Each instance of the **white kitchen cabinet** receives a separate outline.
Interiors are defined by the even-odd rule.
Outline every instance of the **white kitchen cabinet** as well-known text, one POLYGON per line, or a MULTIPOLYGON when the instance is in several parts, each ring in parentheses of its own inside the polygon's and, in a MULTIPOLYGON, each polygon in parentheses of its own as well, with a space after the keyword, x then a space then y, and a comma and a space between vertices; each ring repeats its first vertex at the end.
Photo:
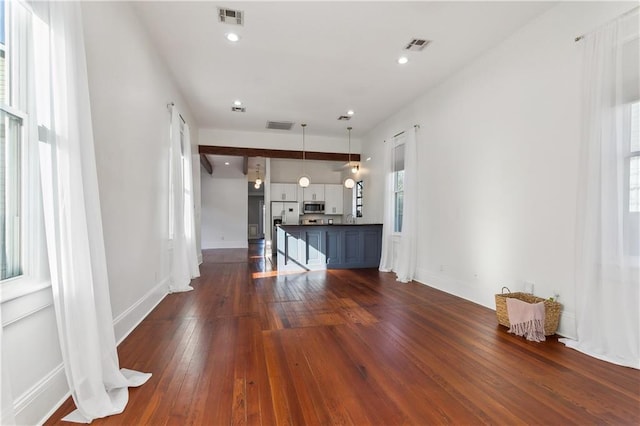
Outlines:
POLYGON ((325 212, 326 215, 343 215, 343 203, 344 205, 343 197, 343 186, 336 184, 326 184, 324 190, 325 212))
POLYGON ((303 201, 325 201, 325 184, 310 184, 309 186, 303 189, 303 201))
POLYGON ((271 201, 298 201, 297 194, 297 184, 281 183, 271 183, 271 201))

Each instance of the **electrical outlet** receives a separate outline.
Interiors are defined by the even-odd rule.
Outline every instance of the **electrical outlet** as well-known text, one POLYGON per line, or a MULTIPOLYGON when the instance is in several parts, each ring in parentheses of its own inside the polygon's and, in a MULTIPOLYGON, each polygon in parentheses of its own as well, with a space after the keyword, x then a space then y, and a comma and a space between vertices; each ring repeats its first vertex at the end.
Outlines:
POLYGON ((524 291, 525 293, 534 294, 534 283, 525 281, 524 284, 524 291))

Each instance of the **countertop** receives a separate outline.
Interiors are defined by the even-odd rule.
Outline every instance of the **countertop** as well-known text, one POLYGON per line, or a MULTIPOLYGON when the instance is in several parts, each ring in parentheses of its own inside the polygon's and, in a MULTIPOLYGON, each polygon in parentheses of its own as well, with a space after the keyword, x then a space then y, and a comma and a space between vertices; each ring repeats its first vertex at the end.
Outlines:
POLYGON ((300 224, 296 225, 284 224, 276 225, 283 227, 343 227, 364 226, 383 226, 379 223, 365 223, 347 224, 341 223, 339 224, 300 224))

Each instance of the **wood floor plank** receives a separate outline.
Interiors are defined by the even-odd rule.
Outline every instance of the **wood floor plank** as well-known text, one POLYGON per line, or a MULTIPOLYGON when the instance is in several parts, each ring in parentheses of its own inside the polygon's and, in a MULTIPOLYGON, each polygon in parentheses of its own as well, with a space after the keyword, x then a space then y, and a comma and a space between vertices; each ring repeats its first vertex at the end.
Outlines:
MULTIPOLYGON (((249 249, 206 250, 200 277, 192 282, 195 291, 168 295, 118 348, 121 366, 154 373, 144 386, 130 390, 129 404, 123 414, 93 421, 97 425, 392 425, 471 424, 512 425, 527 424, 597 424, 634 425, 640 423, 640 371, 605 363, 563 346, 554 335, 538 344, 510 334, 497 324, 494 311, 415 282, 397 283, 394 275, 371 269, 278 274, 272 260, 263 256, 263 245, 252 244, 249 249)), ((52 415, 45 425, 61 424, 61 418, 74 408, 70 398, 52 415)))
MULTIPOLYGON (((301 404, 294 385, 294 381, 281 339, 281 333, 274 331, 269 332, 264 332, 265 348, 265 355, 271 390, 273 397, 273 407, 275 416, 276 424, 283 425, 298 425, 305 424, 305 417, 301 408, 305 404, 301 404)), ((307 410, 307 416, 312 415, 307 410)))

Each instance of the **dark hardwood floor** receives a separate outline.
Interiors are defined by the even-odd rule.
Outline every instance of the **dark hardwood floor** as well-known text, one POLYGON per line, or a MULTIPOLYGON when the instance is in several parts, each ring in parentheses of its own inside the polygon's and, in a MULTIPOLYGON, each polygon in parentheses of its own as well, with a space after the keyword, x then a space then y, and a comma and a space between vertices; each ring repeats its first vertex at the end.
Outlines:
MULTIPOLYGON (((322 425, 541 424, 547 425, 590 424, 640 424, 640 371, 608 364, 564 347, 554 336, 543 343, 533 343, 507 333, 497 322, 494 311, 417 283, 397 284, 392 275, 372 270, 349 270, 277 275, 271 261, 261 255, 261 245, 252 245, 249 250, 205 250, 201 277, 192 283, 196 291, 169 295, 118 348, 122 367, 154 373, 148 384, 130 390, 129 405, 123 414, 93 421, 97 425, 226 425, 230 424, 297 425, 322 425)), ((45 423, 53 425, 74 408, 70 399, 45 423)))

